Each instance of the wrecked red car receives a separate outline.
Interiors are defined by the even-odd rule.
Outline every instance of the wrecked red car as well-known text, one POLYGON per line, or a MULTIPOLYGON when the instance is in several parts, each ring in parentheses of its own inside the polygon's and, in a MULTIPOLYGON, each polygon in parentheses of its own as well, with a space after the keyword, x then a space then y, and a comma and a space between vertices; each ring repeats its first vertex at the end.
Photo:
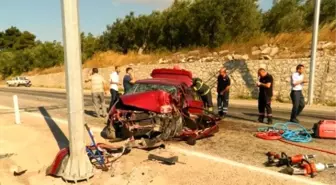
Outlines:
POLYGON ((219 128, 217 124, 220 118, 209 112, 207 114, 203 108, 203 104, 200 98, 195 91, 191 88, 192 82, 192 75, 189 71, 177 69, 154 69, 151 74, 152 78, 148 79, 138 80, 127 94, 121 96, 111 109, 109 113, 109 117, 107 129, 107 138, 114 139, 141 138, 167 140, 175 138, 186 140, 188 144, 195 144, 196 140, 202 138, 210 136, 217 132, 219 128))

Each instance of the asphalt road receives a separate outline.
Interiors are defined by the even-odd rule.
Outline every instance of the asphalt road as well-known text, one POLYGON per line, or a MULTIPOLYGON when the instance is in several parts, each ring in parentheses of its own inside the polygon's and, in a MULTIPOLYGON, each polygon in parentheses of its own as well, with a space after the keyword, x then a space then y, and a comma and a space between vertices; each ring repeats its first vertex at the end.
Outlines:
MULTIPOLYGON (((229 109, 229 119, 224 119, 220 124, 220 131, 212 137, 206 139, 198 140, 196 146, 190 146, 182 142, 169 142, 168 144, 182 148, 188 151, 197 151, 235 161, 249 165, 265 168, 263 164, 266 160, 264 152, 271 151, 279 152, 284 151, 291 155, 299 153, 306 154, 318 154, 318 161, 329 163, 334 163, 334 155, 330 155, 300 148, 277 141, 266 141, 256 138, 254 135, 258 127, 263 126, 262 124, 250 122, 257 120, 257 110, 256 106, 252 104, 240 105, 232 103, 229 109)), ((60 118, 55 120, 56 122, 61 119, 66 121, 67 115, 67 107, 66 94, 63 92, 47 92, 43 90, 39 90, 30 88, 0 88, 0 116, 11 117, 12 111, 1 107, 13 107, 12 96, 18 94, 20 107, 23 111, 30 112, 39 112, 45 116, 52 118, 60 118)), ((299 118, 306 128, 311 128, 313 124, 322 119, 335 119, 335 114, 334 107, 330 107, 329 112, 322 109, 305 109, 303 113, 299 118)), ((97 126, 105 123, 107 121, 103 118, 96 118, 91 116, 93 109, 90 95, 84 95, 85 115, 85 121, 90 124, 97 126)), ((290 107, 274 108, 274 114, 275 122, 286 122, 290 114, 290 107)), ((329 146, 334 146, 334 140, 313 139, 315 140, 307 144, 308 146, 335 151, 329 146)), ((320 174, 314 180, 331 184, 335 181, 335 170, 329 170, 320 174)), ((279 168, 272 168, 269 170, 279 171, 279 168)), ((246 181, 251 178, 246 177, 240 181, 246 181)), ((218 171, 214 173, 215 178, 219 175, 218 171)), ((29 121, 26 120, 25 125, 30 125, 29 121)), ((235 184, 245 184, 236 182, 235 184)), ((223 169, 223 166, 218 169, 223 169)), ((272 184, 276 184, 274 181, 272 184)))
MULTIPOLYGON (((25 95, 29 95, 36 98, 41 97, 46 98, 50 98, 56 101, 60 100, 65 101, 66 99, 66 93, 62 92, 48 92, 40 90, 31 90, 28 88, 0 88, 0 92, 11 94, 25 95)), ((234 104, 236 105, 230 105, 229 109, 229 113, 228 117, 248 121, 253 121, 257 120, 258 115, 257 108, 253 105, 240 105, 234 104)), ((308 128, 318 121, 323 119, 332 120, 336 119, 335 111, 313 110, 304 110, 302 114, 300 115, 299 119, 301 123, 308 127, 308 128)), ((273 116, 274 122, 284 122, 288 121, 290 114, 290 108, 285 109, 283 108, 273 108, 273 116)), ((92 105, 91 95, 84 95, 84 105, 87 107, 92 105)), ((107 106, 109 103, 109 97, 106 100, 107 106)), ((55 107, 49 107, 50 109, 53 108, 55 109, 55 107)), ((330 107, 331 109, 335 109, 334 107, 330 107)), ((45 108, 48 110, 48 107, 45 108)))

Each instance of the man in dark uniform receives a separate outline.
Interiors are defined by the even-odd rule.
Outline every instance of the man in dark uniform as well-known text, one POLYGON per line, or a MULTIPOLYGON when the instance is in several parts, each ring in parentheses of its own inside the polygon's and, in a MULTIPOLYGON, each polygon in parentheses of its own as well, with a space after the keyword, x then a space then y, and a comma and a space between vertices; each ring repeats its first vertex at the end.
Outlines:
POLYGON ((258 121, 262 123, 265 117, 265 109, 266 109, 268 121, 268 124, 272 124, 272 114, 271 101, 273 94, 273 79, 272 75, 268 74, 263 68, 261 68, 258 70, 258 74, 259 80, 256 85, 259 87, 258 107, 259 111, 259 116, 258 121))
POLYGON ((225 68, 220 69, 220 73, 217 80, 217 92, 218 94, 217 99, 218 109, 218 113, 220 116, 224 116, 226 115, 228 111, 229 97, 230 80, 229 76, 228 76, 225 68))
POLYGON ((200 96, 203 102, 204 106, 204 108, 208 110, 209 111, 213 111, 213 104, 212 99, 211 90, 208 85, 207 85, 199 78, 193 78, 192 81, 193 82, 192 86, 193 88, 200 96))

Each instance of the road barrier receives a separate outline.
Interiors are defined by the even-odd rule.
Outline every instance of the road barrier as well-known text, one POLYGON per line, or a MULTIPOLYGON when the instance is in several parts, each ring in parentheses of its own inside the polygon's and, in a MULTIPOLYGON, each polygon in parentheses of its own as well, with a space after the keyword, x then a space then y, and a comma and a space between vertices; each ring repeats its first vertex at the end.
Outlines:
POLYGON ((18 101, 18 97, 19 96, 15 95, 13 97, 14 108, 15 116, 15 124, 21 124, 20 117, 19 106, 18 101))

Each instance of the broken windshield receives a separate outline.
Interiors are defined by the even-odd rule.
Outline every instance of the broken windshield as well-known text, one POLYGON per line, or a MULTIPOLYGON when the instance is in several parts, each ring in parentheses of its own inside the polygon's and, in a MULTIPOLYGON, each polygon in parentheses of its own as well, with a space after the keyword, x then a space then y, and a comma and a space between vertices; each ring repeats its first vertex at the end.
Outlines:
POLYGON ((175 86, 169 85, 158 84, 154 84, 138 83, 139 84, 135 84, 126 94, 131 94, 135 93, 151 91, 158 90, 162 90, 171 94, 174 95, 177 93, 177 90, 175 86))

